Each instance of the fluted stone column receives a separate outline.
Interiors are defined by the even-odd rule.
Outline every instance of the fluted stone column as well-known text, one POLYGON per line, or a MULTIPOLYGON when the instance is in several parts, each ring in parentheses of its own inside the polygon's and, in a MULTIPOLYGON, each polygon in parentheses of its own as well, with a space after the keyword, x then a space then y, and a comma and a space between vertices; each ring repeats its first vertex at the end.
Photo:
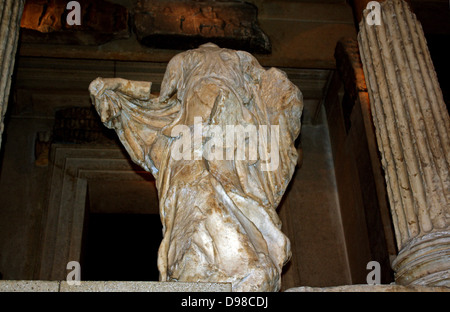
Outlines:
POLYGON ((399 253, 391 265, 396 273, 396 283, 406 285, 443 285, 450 286, 450 182, 449 175, 450 153, 450 119, 436 75, 421 25, 405 1, 398 0, 388 0, 381 3, 381 25, 369 25, 366 20, 369 10, 364 11, 364 16, 360 23, 358 38, 362 62, 370 98, 372 115, 376 130, 377 141, 381 154, 399 253))
POLYGON ((0 124, 0 147, 1 147, 3 128, 4 130, 4 117, 6 112, 10 91, 11 81, 11 77, 14 69, 15 57, 19 35, 20 23, 24 5, 24 0, 0 0, 0 12, 1 16, 0 35, 0 60, 1 64, 0 71, 1 69, 0 86, 0 111, 1 115, 0 124))

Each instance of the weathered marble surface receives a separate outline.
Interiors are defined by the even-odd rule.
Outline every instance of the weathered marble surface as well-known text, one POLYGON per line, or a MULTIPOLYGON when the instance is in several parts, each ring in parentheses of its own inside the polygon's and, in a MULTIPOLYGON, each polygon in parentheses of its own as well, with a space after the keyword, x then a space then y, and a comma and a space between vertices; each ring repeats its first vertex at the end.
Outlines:
MULTIPOLYGON (((298 156, 293 142, 300 133, 300 122, 303 106, 302 94, 283 72, 274 68, 266 70, 247 52, 222 49, 213 44, 205 44, 194 50, 190 50, 177 55, 169 63, 163 80, 159 97, 150 95, 151 83, 132 81, 118 78, 110 79, 99 78, 92 82, 89 88, 93 102, 105 126, 114 129, 133 160, 155 176, 159 198, 164 237, 159 250, 158 263, 161 281, 209 282, 231 282, 235 291, 276 291, 280 289, 282 267, 291 256, 289 239, 280 231, 281 223, 276 210, 294 171, 298 156), (223 160, 204 156, 205 148, 212 136, 206 126, 219 126, 224 130, 227 125, 256 126, 278 126, 279 134, 269 131, 265 134, 267 147, 258 146, 256 159, 236 157, 240 146, 235 142, 218 150, 224 154, 223 160), (192 159, 173 157, 174 150, 179 148, 179 143, 183 138, 177 130, 180 125, 188 126, 190 132, 183 135, 193 138, 192 159), (204 131, 203 145, 195 142, 195 118, 201 117, 204 131)), ((247 152, 252 139, 248 137, 245 144, 247 152)))

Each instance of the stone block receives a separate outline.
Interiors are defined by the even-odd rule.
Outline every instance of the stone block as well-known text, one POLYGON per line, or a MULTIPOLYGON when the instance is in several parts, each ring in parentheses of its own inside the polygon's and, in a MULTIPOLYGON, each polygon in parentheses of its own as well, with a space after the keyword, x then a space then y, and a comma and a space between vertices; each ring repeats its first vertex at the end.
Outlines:
POLYGON ((178 49, 191 49, 208 42, 213 42, 223 47, 258 53, 270 53, 271 49, 269 39, 259 27, 257 19, 257 7, 249 3, 228 1, 165 1, 143 0, 136 5, 134 17, 134 29, 138 39, 143 45, 155 48, 178 49))
POLYGON ((26 2, 21 23, 23 29, 22 36, 22 42, 33 43, 46 43, 88 45, 100 45, 115 39, 129 38, 128 15, 128 10, 123 6, 103 0, 90 1, 84 0, 79 0, 80 6, 80 15, 81 25, 69 25, 67 22, 67 16, 71 11, 66 8, 68 1, 62 0, 31 0, 26 2))

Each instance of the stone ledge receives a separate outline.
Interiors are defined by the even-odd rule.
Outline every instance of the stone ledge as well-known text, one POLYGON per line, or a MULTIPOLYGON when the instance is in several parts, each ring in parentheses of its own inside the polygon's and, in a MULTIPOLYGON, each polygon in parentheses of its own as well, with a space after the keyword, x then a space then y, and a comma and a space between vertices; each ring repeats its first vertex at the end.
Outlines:
POLYGON ((0 281, 0 292, 231 292, 231 283, 195 283, 173 282, 115 282, 93 281, 83 281, 78 285, 71 286, 65 281, 21 281, 8 280, 4 281, 0 281))
MULTIPOLYGON (((66 281, 41 281, 9 280, 0 280, 0 292, 231 292, 231 283, 196 283, 174 282, 128 282, 117 281, 113 282, 97 281, 82 281, 80 285, 68 285, 66 281)), ((418 286, 405 286, 390 284, 392 285, 347 285, 328 287, 311 287, 305 286, 290 288, 284 292, 450 292, 450 288, 443 286, 438 287, 418 286)))
POLYGON ((227 283, 196 283, 174 282, 115 282, 89 281, 81 282, 80 286, 75 285, 71 286, 64 281, 60 283, 60 292, 231 292, 231 284, 227 283))
POLYGON ((305 286, 286 289, 285 292, 450 292, 450 288, 443 286, 438 287, 418 286, 404 286, 392 284, 390 285, 348 285, 329 287, 311 287, 305 286))
POLYGON ((36 281, 14 280, 0 280, 0 292, 59 292, 60 282, 56 281, 36 281))

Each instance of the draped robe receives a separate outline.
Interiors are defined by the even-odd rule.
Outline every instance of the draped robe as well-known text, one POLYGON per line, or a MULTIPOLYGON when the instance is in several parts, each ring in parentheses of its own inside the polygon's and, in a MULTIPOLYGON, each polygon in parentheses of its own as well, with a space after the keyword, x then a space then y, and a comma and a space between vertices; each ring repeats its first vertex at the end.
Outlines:
MULTIPOLYGON (((151 83, 133 81, 117 78, 107 79, 97 78, 90 86, 92 100, 106 127, 114 129, 134 162, 153 174, 156 180, 163 231, 163 238, 158 253, 158 266, 161 281, 212 282, 231 282, 233 291, 276 291, 280 289, 282 267, 289 259, 291 254, 289 240, 281 231, 281 223, 276 210, 293 174, 298 157, 294 142, 300 132, 303 104, 301 92, 282 71, 274 68, 267 70, 260 66, 256 59, 247 52, 222 49, 213 44, 205 44, 196 49, 177 54, 169 63, 163 79, 159 97, 150 95, 151 83), (183 138, 173 130, 180 125, 187 125, 193 134, 195 117, 201 117, 203 126, 250 125, 278 126, 279 132, 274 138, 269 130, 265 135, 267 146, 258 150, 257 160, 233 158, 213 159, 202 157, 187 159, 175 159, 172 154, 176 141, 183 138), (267 171, 267 163, 272 149, 277 152, 278 166, 267 171)), ((236 153, 238 146, 225 146, 224 151, 231 148, 231 154, 236 153)), ((193 148, 192 153, 203 153, 193 148)))

